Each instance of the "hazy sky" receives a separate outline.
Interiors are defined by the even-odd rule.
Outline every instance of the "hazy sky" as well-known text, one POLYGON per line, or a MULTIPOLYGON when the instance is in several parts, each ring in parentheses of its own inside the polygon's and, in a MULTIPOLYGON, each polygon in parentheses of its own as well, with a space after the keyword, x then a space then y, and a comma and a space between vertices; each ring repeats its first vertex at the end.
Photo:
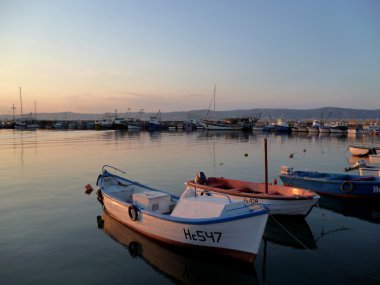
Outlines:
POLYGON ((37 101, 37 112, 73 111, 86 113, 120 111, 144 109, 146 112, 207 109, 216 84, 216 110, 264 108, 315 108, 328 106, 375 109, 380 108, 380 0, 320 0, 316 1, 300 0, 190 0, 186 1, 176 0, 59 0, 0 0, 0 113, 9 114, 14 103, 19 113, 19 87, 22 86, 23 112, 34 112, 34 102, 37 101))

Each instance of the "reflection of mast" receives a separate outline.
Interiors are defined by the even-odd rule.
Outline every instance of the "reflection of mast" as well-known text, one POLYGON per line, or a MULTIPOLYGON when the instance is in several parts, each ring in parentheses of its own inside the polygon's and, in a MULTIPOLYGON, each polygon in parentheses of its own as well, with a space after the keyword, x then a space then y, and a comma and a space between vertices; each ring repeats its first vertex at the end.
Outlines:
POLYGON ((35 121, 37 121, 36 112, 36 102, 35 100, 34 105, 35 117, 35 121))

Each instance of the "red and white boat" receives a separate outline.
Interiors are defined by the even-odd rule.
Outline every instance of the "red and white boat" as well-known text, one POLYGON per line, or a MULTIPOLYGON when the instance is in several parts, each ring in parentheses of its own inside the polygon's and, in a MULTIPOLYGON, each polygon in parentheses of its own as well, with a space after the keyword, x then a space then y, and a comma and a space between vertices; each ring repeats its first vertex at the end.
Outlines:
POLYGON ((206 177, 201 171, 193 181, 186 182, 187 186, 192 188, 197 191, 203 191, 204 195, 212 194, 213 196, 228 197, 231 199, 237 199, 242 200, 247 204, 265 204, 269 207, 270 214, 279 215, 294 215, 307 216, 319 199, 319 195, 312 191, 300 188, 290 187, 282 185, 277 185, 232 179, 220 177, 206 177))

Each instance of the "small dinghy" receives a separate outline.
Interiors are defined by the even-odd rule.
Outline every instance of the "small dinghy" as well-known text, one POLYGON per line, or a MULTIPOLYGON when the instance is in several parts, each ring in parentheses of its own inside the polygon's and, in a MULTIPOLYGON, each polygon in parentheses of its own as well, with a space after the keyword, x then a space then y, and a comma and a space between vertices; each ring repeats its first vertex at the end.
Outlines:
POLYGON ((365 161, 366 160, 360 160, 351 166, 346 168, 345 169, 346 172, 357 169, 359 170, 359 174, 362 176, 380 176, 380 165, 378 164, 370 165, 372 164, 367 165, 365 161))
POLYGON ((110 172, 112 169, 124 174, 126 173, 111 166, 104 165, 97 181, 99 187, 97 199, 103 205, 106 212, 117 220, 143 234, 166 243, 194 249, 200 249, 246 261, 253 262, 258 252, 268 217, 268 210, 263 205, 248 206, 242 201, 234 200, 228 197, 215 197, 211 195, 202 195, 203 191, 198 191, 188 186, 180 197, 167 193, 128 179, 110 172))
POLYGON ((373 154, 377 154, 377 151, 380 151, 380 147, 368 146, 360 145, 362 146, 354 145, 350 145, 348 149, 353 156, 364 157, 362 156, 367 156, 373 154))
POLYGON ((218 192, 219 197, 226 196, 226 195, 232 199, 236 199, 244 201, 247 204, 267 204, 271 214, 278 215, 292 215, 307 216, 320 197, 315 192, 303 189, 279 185, 268 184, 266 193, 266 184, 262 183, 232 179, 220 177, 208 177, 207 179, 203 172, 199 172, 193 181, 186 182, 187 186, 192 188, 197 191, 202 191, 205 193, 213 193, 214 197, 218 192))

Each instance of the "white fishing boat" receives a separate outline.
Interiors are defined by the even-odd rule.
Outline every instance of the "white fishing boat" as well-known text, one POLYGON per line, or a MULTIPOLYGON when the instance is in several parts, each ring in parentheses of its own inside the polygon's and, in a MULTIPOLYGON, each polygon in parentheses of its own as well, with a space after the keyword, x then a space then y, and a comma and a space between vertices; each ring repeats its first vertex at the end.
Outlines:
POLYGON ((214 86, 214 90, 212 99, 205 119, 201 119, 199 123, 200 123, 205 130, 221 130, 219 131, 228 130, 238 131, 247 130, 252 130, 252 126, 253 126, 255 122, 251 122, 250 118, 234 118, 218 119, 217 120, 216 115, 214 119, 210 119, 209 116, 211 104, 213 101, 214 105, 213 112, 214 116, 216 114, 215 110, 216 90, 216 86, 214 86))
POLYGON ((345 169, 346 172, 356 169, 358 169, 360 175, 363 176, 369 177, 376 176, 380 176, 380 164, 366 164, 366 161, 364 160, 359 160, 351 166, 346 168, 345 169))
POLYGON ((319 133, 319 129, 322 125, 319 121, 315 120, 314 120, 312 124, 312 125, 307 127, 309 133, 319 133))
POLYGON ((359 174, 362 176, 380 176, 380 166, 370 165, 365 165, 367 166, 359 167, 359 174))
POLYGON ((349 148, 350 153, 354 156, 360 156, 358 157, 365 156, 366 156, 370 154, 376 154, 378 149, 380 152, 380 147, 367 146, 363 145, 357 146, 359 145, 350 145, 349 148))
POLYGON ((125 174, 126 173, 113 167, 105 165, 96 183, 100 188, 97 199, 103 205, 106 212, 122 223, 150 237, 166 243, 193 249, 214 252, 252 263, 258 252, 268 217, 268 211, 263 205, 249 206, 242 201, 237 201, 227 197, 215 197, 211 195, 202 195, 202 191, 196 191, 191 187, 187 187, 183 194, 179 197, 167 193, 128 179, 110 172, 112 170, 125 174))
POLYGON ((380 164, 380 154, 375 154, 377 155, 372 154, 374 155, 369 155, 368 158, 369 158, 369 162, 372 164, 380 164))
POLYGON ((247 204, 267 204, 271 215, 292 215, 307 216, 319 199, 319 195, 312 191, 299 188, 278 185, 268 184, 266 189, 265 183, 262 183, 232 179, 221 177, 206 177, 203 172, 198 173, 194 180, 186 182, 187 186, 191 187, 197 191, 202 191, 206 194, 211 193, 215 196, 227 196, 233 199, 243 200, 247 204))

